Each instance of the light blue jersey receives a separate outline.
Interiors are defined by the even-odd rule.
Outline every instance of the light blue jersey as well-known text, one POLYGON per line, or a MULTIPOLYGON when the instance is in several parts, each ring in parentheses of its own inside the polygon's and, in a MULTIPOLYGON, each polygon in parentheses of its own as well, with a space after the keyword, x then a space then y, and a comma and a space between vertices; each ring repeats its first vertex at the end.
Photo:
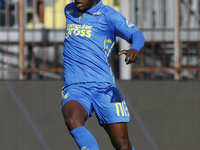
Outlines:
MULTIPOLYGON (((64 59, 64 70, 65 84, 69 85, 70 84, 82 82, 107 82, 115 85, 114 75, 108 62, 112 51, 115 44, 116 35, 124 39, 129 43, 133 43, 133 33, 140 32, 136 26, 130 22, 118 12, 112 8, 103 4, 101 0, 99 0, 99 3, 90 9, 83 13, 79 12, 75 7, 75 3, 71 3, 65 7, 66 23, 66 32, 64 44, 63 61, 64 59)), ((135 44, 137 46, 134 48, 139 50, 144 46, 135 44)))

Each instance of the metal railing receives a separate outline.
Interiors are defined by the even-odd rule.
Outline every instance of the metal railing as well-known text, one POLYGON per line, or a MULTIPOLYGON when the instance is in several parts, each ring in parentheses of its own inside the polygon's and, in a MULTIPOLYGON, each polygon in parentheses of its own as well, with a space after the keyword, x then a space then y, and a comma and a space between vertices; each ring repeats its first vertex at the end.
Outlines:
POLYGON ((72 0, 62 0, 58 1, 52 0, 42 0, 38 1, 34 0, 20 0, 15 2, 17 3, 12 3, 8 0, 4 4, 4 9, 2 6, 0 11, 1 15, 0 22, 1 22, 0 31, 0 58, 2 58, 0 64, 0 79, 55 79, 62 79, 63 66, 62 61, 63 42, 65 33, 65 27, 64 8, 67 3, 72 2, 72 0), (4 18, 10 18, 15 18, 15 23, 11 24, 9 20, 4 18), (11 17, 10 14, 14 14, 11 17))
POLYGON ((133 65, 132 70, 133 76, 137 79, 173 79, 177 80, 188 79, 200 79, 200 0, 133 0, 132 3, 133 13, 132 15, 133 21, 140 29, 143 33, 146 39, 146 44, 144 48, 140 54, 140 61, 133 65))

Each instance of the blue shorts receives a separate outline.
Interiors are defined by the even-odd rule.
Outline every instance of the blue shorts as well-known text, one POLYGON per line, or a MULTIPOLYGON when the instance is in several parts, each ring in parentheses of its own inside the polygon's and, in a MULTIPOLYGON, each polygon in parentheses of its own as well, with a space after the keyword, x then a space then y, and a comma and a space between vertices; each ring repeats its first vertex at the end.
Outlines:
POLYGON ((94 110, 95 112, 97 117, 100 125, 104 127, 108 124, 116 123, 121 122, 129 122, 130 118, 129 112, 126 104, 120 93, 117 88, 113 85, 109 83, 105 83, 99 82, 100 83, 93 82, 90 82, 86 83, 78 83, 67 86, 63 86, 61 90, 61 95, 62 99, 61 101, 62 107, 63 107, 65 103, 71 100, 75 100, 79 102, 86 109, 88 113, 88 118, 93 115, 92 114, 94 110))

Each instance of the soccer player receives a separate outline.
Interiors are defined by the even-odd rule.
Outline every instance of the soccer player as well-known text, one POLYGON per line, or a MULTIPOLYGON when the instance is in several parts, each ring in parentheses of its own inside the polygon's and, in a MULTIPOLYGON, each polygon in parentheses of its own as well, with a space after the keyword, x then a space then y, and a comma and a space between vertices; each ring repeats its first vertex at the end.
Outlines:
POLYGON ((75 0, 76 2, 68 4, 65 8, 66 22, 66 32, 64 44, 63 61, 64 59, 64 74, 65 80, 61 91, 62 101, 61 99, 62 107, 62 111, 66 125, 71 135, 81 150, 99 150, 97 142, 93 136, 84 126, 85 121, 95 112, 100 125, 105 129, 109 136, 113 145, 116 150, 135 150, 131 145, 128 135, 127 126, 127 122, 129 122, 130 116, 125 101, 116 87, 114 76, 108 61, 115 43, 115 37, 118 36, 124 39, 128 42, 132 44, 130 50, 124 50, 118 53, 119 55, 126 54, 125 62, 128 64, 135 62, 139 56, 139 52, 144 45, 144 38, 142 34, 135 25, 130 22, 118 12, 109 6, 103 5, 102 0, 75 0))

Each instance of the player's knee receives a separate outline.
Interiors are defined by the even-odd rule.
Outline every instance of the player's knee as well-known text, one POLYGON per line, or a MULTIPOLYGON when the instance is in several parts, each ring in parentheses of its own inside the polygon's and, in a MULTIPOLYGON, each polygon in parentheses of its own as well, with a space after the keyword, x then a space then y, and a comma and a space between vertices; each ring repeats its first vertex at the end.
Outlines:
POLYGON ((116 146, 116 150, 131 150, 133 149, 129 146, 124 144, 122 145, 121 145, 117 147, 116 146))
POLYGON ((79 119, 78 119, 75 117, 71 117, 69 116, 68 118, 68 116, 64 118, 65 120, 65 124, 67 127, 69 131, 70 131, 81 126, 83 126, 84 123, 79 119))
POLYGON ((132 150, 131 145, 128 139, 126 138, 121 138, 121 140, 115 144, 115 146, 116 150, 132 150))
POLYGON ((65 124, 68 128, 69 125, 69 127, 73 125, 75 121, 73 121, 75 120, 71 118, 66 116, 64 119, 65 119, 65 124))
POLYGON ((66 125, 69 131, 70 131, 81 126, 83 126, 86 119, 84 118, 88 117, 85 115, 88 115, 79 109, 71 109, 67 104, 66 107, 64 107, 62 111, 65 122, 66 125))

